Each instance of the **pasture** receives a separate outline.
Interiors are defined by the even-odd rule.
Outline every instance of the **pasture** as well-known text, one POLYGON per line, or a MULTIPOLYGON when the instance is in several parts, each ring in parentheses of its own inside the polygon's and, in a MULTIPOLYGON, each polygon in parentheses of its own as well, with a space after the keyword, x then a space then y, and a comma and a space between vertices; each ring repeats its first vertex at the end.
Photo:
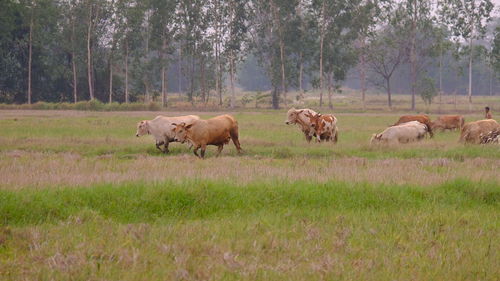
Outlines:
MULTIPOLYGON (((155 118, 158 112, 25 111, 2 110, 0 116, 0 276, 6 280, 411 280, 498 280, 500 270, 500 145, 465 146, 458 143, 459 132, 437 132, 434 138, 411 144, 389 147, 369 145, 370 136, 396 121, 400 113, 336 113, 340 131, 338 144, 306 142, 296 125, 285 125, 285 111, 229 112, 238 120, 243 155, 238 155, 232 143, 226 145, 220 157, 214 158, 216 147, 209 146, 205 160, 198 160, 184 144, 172 143, 168 156, 159 152, 150 136, 134 137, 137 121, 155 118)), ((208 119, 218 112, 166 112, 165 115, 195 114, 208 119)), ((465 115, 466 122, 481 119, 481 115, 465 115)))

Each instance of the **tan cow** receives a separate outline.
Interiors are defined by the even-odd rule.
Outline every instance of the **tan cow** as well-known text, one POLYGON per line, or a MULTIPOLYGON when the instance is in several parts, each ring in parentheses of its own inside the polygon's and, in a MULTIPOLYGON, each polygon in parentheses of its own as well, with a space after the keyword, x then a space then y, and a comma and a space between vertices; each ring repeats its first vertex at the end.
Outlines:
POLYGON ((441 129, 442 131, 447 130, 452 130, 456 129, 461 130, 464 124, 464 117, 460 115, 446 115, 438 117, 438 119, 431 123, 432 130, 441 129))
POLYGON ((427 115, 423 114, 419 115, 404 115, 399 118, 399 119, 393 126, 399 125, 405 123, 412 121, 417 121, 421 123, 426 125, 428 128, 427 130, 431 139, 433 136, 432 127, 432 123, 430 119, 427 115))
POLYGON ((335 143, 337 142, 338 138, 337 118, 331 114, 319 114, 313 115, 307 112, 306 115, 309 119, 312 129, 315 132, 318 142, 321 142, 321 140, 331 141, 335 143))
POLYGON ((144 135, 149 134, 153 135, 156 141, 156 147, 161 151, 165 153, 169 153, 168 147, 170 142, 174 141, 174 135, 173 129, 176 127, 171 124, 175 122, 190 124, 194 121, 201 119, 196 115, 192 115, 173 117, 161 116, 161 115, 151 120, 146 120, 140 121, 137 125, 136 137, 144 135), (165 147, 162 150, 162 144, 165 147))
POLYGON ((492 119, 486 119, 467 123, 463 126, 460 137, 459 142, 469 144, 467 143, 474 144, 479 144, 481 140, 481 137, 488 134, 492 131, 496 130, 500 128, 500 126, 496 120, 492 119))
POLYGON ((405 143, 416 141, 423 139, 428 130, 427 126, 417 121, 412 121, 401 124, 389 127, 379 134, 373 134, 370 142, 372 145, 378 143, 392 144, 405 143))
POLYGON ((206 120, 195 120, 192 124, 180 123, 172 123, 173 126, 176 126, 174 130, 175 133, 174 140, 183 143, 187 141, 191 143, 194 147, 194 154, 200 158, 204 158, 205 152, 207 145, 214 145, 218 147, 217 156, 221 153, 224 145, 228 143, 231 138, 239 154, 242 150, 239 142, 238 125, 237 121, 231 115, 222 115, 206 120), (197 152, 201 147, 201 157, 197 152))
POLYGON ((305 115, 310 114, 314 115, 318 114, 316 112, 310 109, 299 109, 291 108, 287 113, 287 119, 285 120, 285 124, 297 124, 305 136, 307 141, 309 142, 311 141, 313 136, 315 136, 314 130, 312 130, 312 125, 309 118, 305 115))

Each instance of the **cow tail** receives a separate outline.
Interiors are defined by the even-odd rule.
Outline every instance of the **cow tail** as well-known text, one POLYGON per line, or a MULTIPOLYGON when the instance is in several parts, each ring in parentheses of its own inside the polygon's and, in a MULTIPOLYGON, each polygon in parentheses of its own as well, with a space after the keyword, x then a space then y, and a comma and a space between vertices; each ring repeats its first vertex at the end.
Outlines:
POLYGON ((230 135, 233 142, 238 151, 239 154, 240 152, 241 154, 242 150, 239 140, 239 137, 238 126, 237 122, 235 122, 235 126, 233 126, 230 130, 230 135))

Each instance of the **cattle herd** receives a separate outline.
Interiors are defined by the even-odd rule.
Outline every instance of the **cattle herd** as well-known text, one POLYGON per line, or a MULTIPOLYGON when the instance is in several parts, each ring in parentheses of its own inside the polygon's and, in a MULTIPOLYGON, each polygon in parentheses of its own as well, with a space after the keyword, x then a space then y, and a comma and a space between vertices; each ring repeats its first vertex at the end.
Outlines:
MULTIPOLYGON (((197 157, 204 158, 207 145, 213 145, 218 147, 217 156, 221 153, 223 146, 232 140, 238 152, 243 152, 239 142, 238 123, 231 115, 221 115, 205 120, 196 115, 174 117, 158 116, 152 120, 142 120, 137 125, 136 137, 148 134, 153 135, 158 149, 165 153, 169 152, 168 147, 170 142, 176 142, 187 143, 197 157), (201 154, 197 153, 201 148, 201 154)), ((463 116, 457 115, 444 115, 433 121, 426 115, 402 115, 397 122, 380 133, 372 135, 370 144, 402 144, 422 140, 428 134, 431 139, 435 130, 460 130, 459 142, 469 144, 478 144, 495 143, 500 144, 500 124, 493 119, 487 119, 465 123, 463 116)), ((338 135, 337 118, 331 114, 321 114, 309 109, 298 109, 292 108, 287 113, 286 124, 296 124, 304 134, 308 143, 315 137, 317 142, 329 141, 334 143, 338 142, 338 135)))

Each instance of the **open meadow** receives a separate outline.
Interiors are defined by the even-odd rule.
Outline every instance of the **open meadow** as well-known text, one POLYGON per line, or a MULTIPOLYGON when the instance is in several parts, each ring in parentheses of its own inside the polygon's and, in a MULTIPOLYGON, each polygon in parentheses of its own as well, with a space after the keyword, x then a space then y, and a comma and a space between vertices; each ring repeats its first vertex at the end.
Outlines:
MULTIPOLYGON (((370 137, 397 121, 399 113, 338 113, 339 144, 306 142, 296 125, 285 125, 286 110, 230 112, 238 121, 243 155, 238 155, 232 143, 226 145, 220 157, 215 158, 216 146, 209 147, 205 160, 197 159, 185 144, 172 143, 167 156, 156 150, 152 136, 135 137, 137 121, 161 115, 199 114, 203 119, 223 113, 215 112, 117 112, 1 110, 0 118, 0 280, 445 280, 497 280, 500 275, 500 145, 463 145, 458 143, 459 132, 437 132, 434 138, 399 146, 369 146, 370 137)), ((481 115, 465 115, 466 122, 481 119, 481 115)))

